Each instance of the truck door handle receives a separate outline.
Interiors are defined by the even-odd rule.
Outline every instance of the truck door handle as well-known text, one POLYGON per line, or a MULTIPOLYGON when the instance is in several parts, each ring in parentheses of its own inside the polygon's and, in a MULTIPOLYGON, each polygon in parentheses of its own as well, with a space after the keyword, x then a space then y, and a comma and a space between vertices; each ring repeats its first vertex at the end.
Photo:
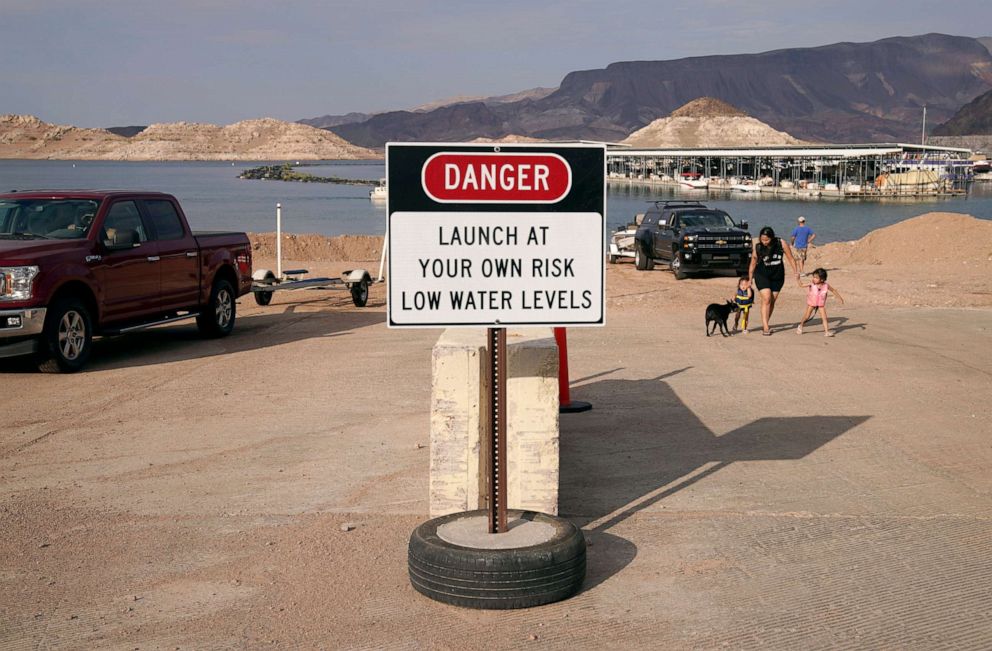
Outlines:
POLYGON ((160 260, 160 256, 150 256, 146 258, 148 262, 156 262, 160 260))
POLYGON ((191 258, 197 257, 197 252, 193 251, 189 251, 185 253, 186 257, 191 258))

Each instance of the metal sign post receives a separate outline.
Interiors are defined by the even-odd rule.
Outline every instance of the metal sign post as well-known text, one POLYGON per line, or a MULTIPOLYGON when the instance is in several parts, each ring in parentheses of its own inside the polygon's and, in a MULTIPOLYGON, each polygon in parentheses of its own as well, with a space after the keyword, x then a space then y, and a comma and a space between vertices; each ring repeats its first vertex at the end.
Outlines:
POLYGON ((506 532, 507 527, 506 468, 507 443, 506 410, 506 328, 488 328, 488 345, 490 361, 490 394, 489 401, 490 409, 488 483, 488 531, 492 534, 506 532))

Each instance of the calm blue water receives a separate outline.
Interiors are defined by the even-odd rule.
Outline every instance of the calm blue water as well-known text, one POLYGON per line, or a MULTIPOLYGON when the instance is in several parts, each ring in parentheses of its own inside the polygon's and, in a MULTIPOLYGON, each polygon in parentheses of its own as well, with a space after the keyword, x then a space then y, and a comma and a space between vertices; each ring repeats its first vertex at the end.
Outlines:
MULTIPOLYGON (((275 229, 275 204, 283 204, 283 227, 286 232, 325 234, 383 234, 385 230, 385 205, 370 202, 367 186, 354 186, 239 180, 240 171, 263 163, 186 162, 20 161, 0 160, 0 190, 88 188, 166 191, 179 198, 194 229, 270 231, 275 229)), ((799 215, 804 215, 818 236, 817 243, 858 238, 870 231, 930 211, 964 212, 985 219, 992 219, 992 184, 975 184, 968 198, 919 201, 891 200, 883 202, 821 199, 758 199, 747 195, 731 198, 727 195, 665 189, 611 186, 608 198, 608 223, 610 230, 629 221, 652 200, 677 198, 696 199, 729 212, 736 219, 749 220, 752 234, 766 224, 787 235, 799 215)), ((384 163, 328 161, 300 169, 314 175, 376 180, 385 176, 384 163)))

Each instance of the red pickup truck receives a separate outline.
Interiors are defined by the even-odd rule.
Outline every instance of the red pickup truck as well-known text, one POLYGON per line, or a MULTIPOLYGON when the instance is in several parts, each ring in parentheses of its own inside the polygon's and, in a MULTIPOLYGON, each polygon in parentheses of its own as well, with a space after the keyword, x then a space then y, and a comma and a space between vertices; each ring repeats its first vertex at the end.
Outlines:
POLYGON ((41 370, 72 372, 82 368, 90 355, 93 335, 110 335, 194 317, 201 332, 210 337, 226 336, 234 327, 237 297, 251 291, 251 246, 245 233, 191 232, 179 202, 171 195, 153 192, 58 190, 0 193, 0 357, 39 354, 41 370))

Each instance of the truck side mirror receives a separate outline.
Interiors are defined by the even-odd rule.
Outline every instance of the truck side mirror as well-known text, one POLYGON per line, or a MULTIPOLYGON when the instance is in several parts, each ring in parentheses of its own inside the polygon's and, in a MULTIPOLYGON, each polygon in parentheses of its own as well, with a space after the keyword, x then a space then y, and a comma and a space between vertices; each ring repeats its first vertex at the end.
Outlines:
POLYGON ((747 221, 743 220, 740 223, 740 228, 746 230, 748 229, 749 225, 747 221))

